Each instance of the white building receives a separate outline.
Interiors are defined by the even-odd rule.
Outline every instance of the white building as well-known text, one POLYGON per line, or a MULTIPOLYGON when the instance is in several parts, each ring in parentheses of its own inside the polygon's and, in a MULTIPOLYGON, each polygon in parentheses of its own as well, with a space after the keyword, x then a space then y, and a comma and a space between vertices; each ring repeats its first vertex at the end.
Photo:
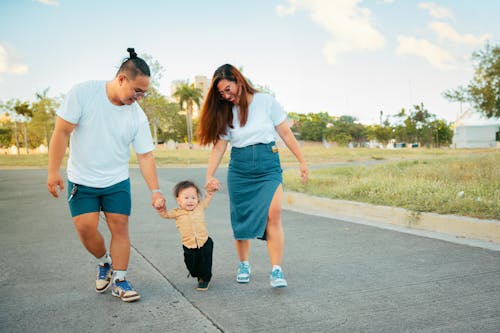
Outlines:
POLYGON ((491 119, 482 118, 478 113, 474 113, 469 110, 460 115, 455 123, 455 127, 452 146, 455 148, 493 148, 497 147, 497 142, 496 140, 497 134, 500 130, 500 118, 489 118, 491 119))

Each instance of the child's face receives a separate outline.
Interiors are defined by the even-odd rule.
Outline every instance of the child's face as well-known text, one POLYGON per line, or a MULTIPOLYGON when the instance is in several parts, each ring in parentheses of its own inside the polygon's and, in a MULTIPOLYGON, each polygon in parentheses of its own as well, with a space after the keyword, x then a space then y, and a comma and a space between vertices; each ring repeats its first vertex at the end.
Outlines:
POLYGON ((190 187, 180 191, 176 199, 177 203, 178 203, 179 207, 185 210, 191 211, 197 207, 198 203, 198 194, 195 188, 194 187, 190 187))

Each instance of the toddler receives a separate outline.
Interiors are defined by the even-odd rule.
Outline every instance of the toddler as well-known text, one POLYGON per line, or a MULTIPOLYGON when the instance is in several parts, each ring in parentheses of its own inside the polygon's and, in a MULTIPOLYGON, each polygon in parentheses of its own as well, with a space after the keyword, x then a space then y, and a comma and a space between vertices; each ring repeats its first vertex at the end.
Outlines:
MULTIPOLYGON (((193 182, 186 180, 176 184, 173 191, 179 208, 169 210, 165 209, 159 211, 160 216, 167 219, 175 219, 180 234, 184 252, 184 261, 191 276, 197 278, 198 281, 197 290, 203 291, 208 289, 212 275, 212 263, 213 241, 208 235, 205 219, 205 210, 208 206, 214 195, 216 190, 215 184, 208 184, 206 196, 202 199, 201 191, 193 182)), ((163 207, 164 201, 161 199, 155 202, 155 207, 163 207)))

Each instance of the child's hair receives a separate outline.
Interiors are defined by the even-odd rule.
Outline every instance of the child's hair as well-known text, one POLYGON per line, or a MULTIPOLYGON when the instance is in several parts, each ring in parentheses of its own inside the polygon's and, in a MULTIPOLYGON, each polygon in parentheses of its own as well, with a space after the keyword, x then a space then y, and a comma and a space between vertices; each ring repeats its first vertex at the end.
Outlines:
POLYGON ((195 183, 189 180, 185 180, 180 182, 175 185, 173 191, 174 197, 176 197, 177 198, 180 192, 185 189, 192 187, 196 189, 199 201, 201 199, 202 195, 201 191, 195 183))

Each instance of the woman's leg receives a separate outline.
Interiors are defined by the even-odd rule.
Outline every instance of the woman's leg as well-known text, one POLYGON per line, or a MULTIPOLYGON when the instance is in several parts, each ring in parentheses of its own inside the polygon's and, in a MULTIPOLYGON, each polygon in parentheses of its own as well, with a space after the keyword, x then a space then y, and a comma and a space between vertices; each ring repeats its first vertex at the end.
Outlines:
POLYGON ((238 256, 240 262, 249 260, 250 248, 250 240, 236 240, 235 243, 238 256))
POLYGON ((282 197, 283 194, 282 185, 280 184, 277 189, 271 202, 266 230, 267 245, 269 254, 270 260, 271 265, 281 265, 284 249, 284 235, 282 225, 281 215, 282 197))

